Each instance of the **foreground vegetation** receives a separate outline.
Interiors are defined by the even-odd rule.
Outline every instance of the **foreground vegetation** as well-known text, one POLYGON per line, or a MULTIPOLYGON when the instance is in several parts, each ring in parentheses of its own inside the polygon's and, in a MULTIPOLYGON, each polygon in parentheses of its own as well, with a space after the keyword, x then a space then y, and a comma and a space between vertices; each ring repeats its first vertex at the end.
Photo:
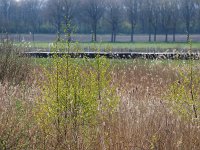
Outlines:
MULTIPOLYGON (((9 63, 4 69, 8 70, 7 75, 15 71, 15 78, 2 78, 0 86, 0 149, 83 149, 118 149, 133 149, 144 150, 169 149, 186 150, 191 149, 195 150, 200 148, 199 96, 198 92, 199 87, 199 63, 185 63, 166 61, 164 63, 160 61, 136 60, 119 62, 98 57, 94 60, 84 59, 72 59, 67 56, 63 58, 54 57, 45 61, 36 59, 38 60, 31 62, 24 58, 15 59, 16 54, 8 54, 1 58, 1 61, 11 62, 21 67, 23 71, 16 72, 17 68, 9 63), (190 100, 191 88, 193 89, 194 99, 190 100), (26 65, 19 62, 24 61, 26 65), (197 110, 192 109, 194 105, 197 110), (177 84, 181 85, 179 89, 177 84), (14 82, 16 78, 18 82, 14 82), (180 111, 176 111, 178 107, 180 111)), ((11 45, 8 49, 14 49, 11 45)))

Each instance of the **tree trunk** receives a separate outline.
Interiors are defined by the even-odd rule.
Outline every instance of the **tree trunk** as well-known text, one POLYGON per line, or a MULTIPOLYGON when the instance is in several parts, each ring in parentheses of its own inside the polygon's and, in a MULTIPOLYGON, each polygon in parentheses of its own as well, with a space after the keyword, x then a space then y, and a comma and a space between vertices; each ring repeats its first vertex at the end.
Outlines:
POLYGON ((21 42, 21 34, 19 32, 18 37, 18 41, 21 42))
POLYGON ((154 42, 158 41, 157 40, 157 28, 155 26, 154 31, 154 42))
POLYGON ((190 38, 190 22, 188 21, 186 22, 187 34, 187 42, 189 42, 190 38))
POLYGON ((94 28, 94 40, 96 43, 97 39, 97 23, 95 21, 94 28))
POLYGON ((134 25, 135 24, 131 23, 131 42, 133 42, 134 30, 134 25))
POLYGON ((94 40, 96 43, 97 39, 97 32, 95 30, 94 35, 94 40))
POLYGON ((168 33, 166 33, 165 38, 165 42, 168 42, 168 33))
POLYGON ((59 43, 60 39, 60 32, 57 32, 57 40, 59 43))
POLYGON ((92 42, 96 42, 97 40, 97 24, 95 20, 92 25, 92 42))
POLYGON ((114 34, 112 30, 111 37, 111 42, 115 41, 113 40, 114 38, 114 34))
POLYGON ((150 20, 148 25, 149 27, 148 26, 149 29, 149 42, 151 42, 151 25, 150 20))
POLYGON ((116 42, 116 30, 114 33, 114 42, 116 42))
POLYGON ((111 42, 114 42, 114 24, 112 22, 112 31, 111 38, 111 42))
POLYGON ((67 32, 67 41, 70 42, 71 42, 71 38, 72 40, 71 35, 71 29, 68 29, 67 32))
POLYGON ((166 29, 165 38, 165 42, 168 42, 168 31, 166 29))
POLYGON ((151 42, 151 32, 149 32, 149 42, 151 42))
POLYGON ((59 23, 57 23, 57 41, 60 41, 61 40, 60 36, 60 32, 61 24, 59 23))
POLYGON ((91 41, 94 42, 94 32, 92 30, 91 37, 91 41))
POLYGON ((176 25, 174 25, 173 30, 173 42, 177 41, 176 40, 176 25))
POLYGON ((35 35, 33 31, 32 36, 32 41, 35 42, 35 35))

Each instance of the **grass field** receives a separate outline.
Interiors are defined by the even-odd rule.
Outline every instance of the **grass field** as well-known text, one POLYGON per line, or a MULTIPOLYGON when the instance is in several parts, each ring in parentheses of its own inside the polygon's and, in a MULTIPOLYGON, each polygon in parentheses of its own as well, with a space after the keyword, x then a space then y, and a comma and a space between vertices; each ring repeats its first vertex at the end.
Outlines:
MULTIPOLYGON (((35 34, 34 36, 34 40, 37 42, 52 42, 56 40, 56 34, 35 34)), ((33 38, 31 34, 12 34, 8 37, 14 41, 25 41, 29 42, 33 41, 33 38)), ((72 35, 72 39, 73 41, 86 42, 91 42, 91 34, 74 34, 72 35)), ((149 40, 149 39, 148 35, 144 34, 135 34, 134 37, 134 41, 137 42, 148 42, 149 40)), ((97 37, 97 41, 106 42, 110 42, 111 38, 111 35, 109 34, 98 34, 97 37)), ((117 36, 116 42, 130 42, 130 35, 120 34, 117 36)), ((176 37, 176 42, 186 42, 187 40, 187 35, 185 34, 177 34, 176 37)), ((200 42, 200 35, 198 34, 193 34, 189 37, 191 38, 193 42, 200 42)), ((157 42, 164 42, 165 40, 165 35, 157 35, 157 42)), ((169 35, 169 42, 172 42, 173 40, 173 36, 171 35, 169 35)), ((61 37, 64 38, 66 37, 62 33, 61 37)))
MULTIPOLYGON (((130 43, 130 35, 118 35, 117 38, 117 42, 115 43, 110 43, 110 35, 106 34, 107 35, 98 35, 97 38, 98 42, 96 43, 91 43, 91 35, 87 34, 74 34, 76 35, 72 35, 72 40, 75 41, 80 41, 78 42, 78 46, 86 51, 90 51, 94 49, 95 47, 100 49, 102 50, 107 49, 113 51, 137 51, 152 52, 156 52, 169 51, 178 50, 180 51, 189 49, 189 45, 186 41, 187 37, 186 35, 176 35, 176 42, 172 42, 172 35, 169 35, 169 41, 168 43, 164 42, 165 40, 165 36, 163 35, 158 35, 157 38, 157 42, 148 42, 148 35, 142 35, 136 34, 134 37, 134 43, 130 43)), ((26 41, 26 45, 32 47, 33 49, 31 50, 39 49, 43 49, 42 51, 44 51, 44 49, 48 50, 51 44, 56 39, 56 35, 54 34, 35 34, 35 42, 33 42, 32 37, 30 34, 21 34, 19 35, 15 34, 11 34, 13 35, 9 35, 10 39, 11 39, 17 43, 17 42, 22 41, 26 41)), ((196 34, 193 35, 191 35, 192 44, 192 48, 196 50, 200 49, 200 35, 196 34)), ((61 38, 65 38, 64 34, 61 38)))
MULTIPOLYGON (((103 50, 107 49, 109 51, 141 51, 145 52, 158 51, 164 52, 162 51, 172 51, 177 50, 179 51, 188 50, 190 46, 188 43, 169 43, 159 42, 153 43, 155 42, 150 43, 146 42, 128 43, 121 42, 115 43, 111 43, 106 42, 102 43, 74 43, 70 45, 72 46, 81 47, 79 48, 84 49, 87 51, 91 51, 95 49, 99 49, 103 50)), ((31 42, 27 44, 33 48, 40 49, 44 49, 48 50, 52 43, 43 42, 39 42, 31 43, 31 42)), ((193 42, 192 44, 192 48, 196 51, 198 51, 200 47, 200 42, 193 42)))

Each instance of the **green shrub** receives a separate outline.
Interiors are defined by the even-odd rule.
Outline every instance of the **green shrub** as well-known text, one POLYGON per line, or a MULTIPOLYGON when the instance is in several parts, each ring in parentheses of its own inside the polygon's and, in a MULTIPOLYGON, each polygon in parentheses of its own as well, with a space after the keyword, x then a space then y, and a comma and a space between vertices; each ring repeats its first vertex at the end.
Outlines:
POLYGON ((179 71, 179 79, 172 84, 170 88, 170 92, 168 96, 168 99, 174 111, 183 117, 188 119, 197 118, 199 117, 200 105, 200 78, 198 68, 194 69, 191 73, 190 67, 186 67, 185 65, 184 70, 179 71))
POLYGON ((51 59, 51 68, 44 68, 44 79, 41 83, 41 94, 37 101, 37 105, 35 110, 36 114, 36 119, 39 125, 42 129, 48 135, 52 135, 52 131, 56 135, 55 140, 56 138, 57 143, 65 143, 65 145, 70 145, 72 149, 77 149, 79 144, 78 137, 82 137, 82 142, 86 144, 90 141, 83 137, 92 137, 92 134, 96 139, 100 127, 104 119, 108 118, 111 113, 115 110, 118 103, 118 99, 115 87, 111 80, 111 73, 109 72, 110 66, 110 61, 105 58, 97 56, 97 58, 90 60, 86 58, 80 61, 77 59, 75 60, 67 55, 61 58, 56 55, 51 59))
POLYGON ((192 56, 192 45, 191 40, 189 43, 190 47, 189 51, 188 51, 191 57, 189 60, 189 63, 180 69, 178 73, 178 80, 175 81, 171 86, 169 92, 168 98, 167 98, 169 101, 171 106, 176 113, 182 117, 190 120, 192 119, 199 120, 200 102, 200 74, 199 69, 197 63, 195 66, 192 56))

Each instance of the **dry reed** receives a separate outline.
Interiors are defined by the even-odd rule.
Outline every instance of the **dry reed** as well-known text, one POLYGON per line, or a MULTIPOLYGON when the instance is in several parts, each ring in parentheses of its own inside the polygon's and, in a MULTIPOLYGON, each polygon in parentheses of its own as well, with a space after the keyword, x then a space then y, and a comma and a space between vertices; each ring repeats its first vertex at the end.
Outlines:
MULTIPOLYGON (((141 63, 137 61, 127 65, 116 66, 112 73, 113 81, 118 85, 117 90, 120 97, 120 103, 118 109, 113 114, 103 121, 103 128, 101 128, 101 134, 104 138, 104 142, 102 146, 101 137, 94 135, 98 133, 92 132, 87 139, 83 139, 80 133, 78 137, 78 149, 88 149, 129 150, 195 150, 200 149, 200 128, 199 124, 186 121, 173 113, 167 106, 164 98, 169 85, 177 78, 177 65, 175 65, 156 63, 150 64, 146 62, 141 63)), ((56 145, 56 131, 52 131, 50 135, 46 135, 46 133, 39 129, 34 121, 34 115, 32 110, 34 106, 35 100, 38 94, 37 83, 37 77, 31 81, 32 85, 16 85, 12 86, 8 84, 0 85, 0 149, 4 150, 9 149, 74 149, 73 146, 69 147, 68 145, 63 144, 61 139, 56 145)), ((37 69, 34 74, 43 76, 41 70, 37 69)), ((72 138, 73 133, 68 133, 68 136, 72 138)), ((92 129, 92 127, 88 127, 88 131, 92 129)))

